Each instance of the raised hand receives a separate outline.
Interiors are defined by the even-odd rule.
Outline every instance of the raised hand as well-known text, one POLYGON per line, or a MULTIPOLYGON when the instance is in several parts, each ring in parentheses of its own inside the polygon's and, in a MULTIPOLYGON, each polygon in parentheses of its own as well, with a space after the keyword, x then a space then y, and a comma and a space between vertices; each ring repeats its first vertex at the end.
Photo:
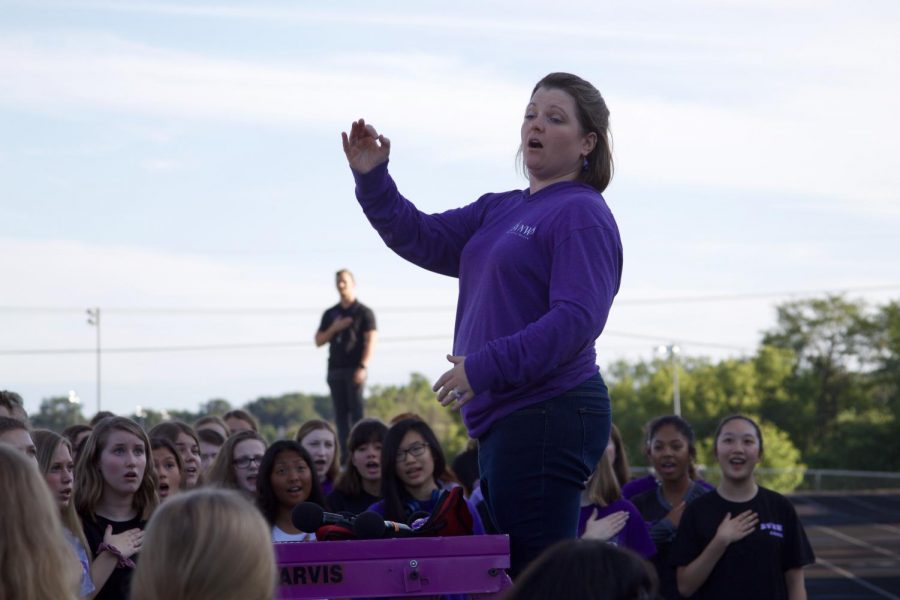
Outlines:
POLYGON ((727 544, 736 542, 744 538, 754 531, 758 522, 758 514, 749 509, 732 518, 731 513, 727 513, 719 526, 715 535, 717 537, 727 544))
POLYGON ((626 511, 618 511, 599 519, 597 518, 598 510, 595 508, 585 525, 585 530, 582 536, 583 539, 595 539, 603 541, 607 541, 611 539, 623 529, 629 518, 629 513, 626 511))
POLYGON ((351 167, 355 172, 362 174, 367 173, 380 164, 388 160, 390 152, 390 140, 377 132, 373 126, 365 123, 364 118, 352 123, 349 134, 342 132, 342 139, 344 152, 351 167))

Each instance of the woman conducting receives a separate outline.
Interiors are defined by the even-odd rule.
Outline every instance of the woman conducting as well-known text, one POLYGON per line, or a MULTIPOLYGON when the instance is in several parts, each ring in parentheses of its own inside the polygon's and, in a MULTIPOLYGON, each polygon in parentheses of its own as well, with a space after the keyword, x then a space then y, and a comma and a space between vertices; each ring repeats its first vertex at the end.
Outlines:
POLYGON ((401 195, 387 171, 391 142, 361 119, 342 135, 344 150, 356 182, 356 196, 370 222, 393 251, 419 266, 460 280, 451 368, 433 386, 442 405, 460 409, 471 437, 479 439, 482 490, 499 531, 510 534, 512 570, 514 577, 545 548, 558 540, 575 537, 582 489, 607 444, 611 417, 608 393, 596 364, 595 341, 602 331, 621 279, 622 247, 616 223, 601 194, 613 175, 607 104, 593 85, 573 75, 554 72, 537 83, 525 107, 519 147, 530 186, 524 190, 485 194, 474 203, 439 214, 425 215, 401 195))

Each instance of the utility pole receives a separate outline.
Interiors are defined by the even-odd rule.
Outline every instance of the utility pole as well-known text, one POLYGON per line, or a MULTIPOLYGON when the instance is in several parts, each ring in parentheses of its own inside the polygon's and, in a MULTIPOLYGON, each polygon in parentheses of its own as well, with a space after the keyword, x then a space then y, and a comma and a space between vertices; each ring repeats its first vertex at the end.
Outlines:
POLYGON ((673 413, 678 416, 681 416, 680 388, 678 376, 678 362, 677 358, 681 350, 679 346, 674 344, 662 345, 658 346, 657 351, 660 355, 667 356, 671 362, 673 377, 673 413))
POLYGON ((101 412, 101 321, 101 312, 99 307, 85 310, 88 316, 87 323, 96 328, 96 395, 97 413, 101 412))

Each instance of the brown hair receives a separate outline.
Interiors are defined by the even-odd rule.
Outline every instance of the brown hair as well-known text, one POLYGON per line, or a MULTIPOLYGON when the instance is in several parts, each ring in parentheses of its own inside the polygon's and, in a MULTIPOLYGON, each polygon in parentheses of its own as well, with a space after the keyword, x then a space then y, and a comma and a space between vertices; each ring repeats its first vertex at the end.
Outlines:
POLYGON ((110 434, 114 431, 122 431, 135 435, 143 442, 147 459, 140 487, 133 497, 132 503, 141 519, 148 519, 159 503, 157 492, 157 479, 152 460, 151 447, 147 434, 137 423, 126 417, 112 416, 103 419, 96 424, 79 457, 76 469, 75 505, 79 513, 93 516, 102 498, 105 483, 99 465, 101 454, 106 445, 110 434))
POLYGON ((610 439, 612 440, 615 450, 615 459, 612 465, 613 471, 617 479, 620 486, 625 484, 631 479, 630 470, 626 449, 622 439, 621 434, 616 425, 612 423, 610 434, 610 439))
MULTIPOLYGON (((531 97, 541 88, 561 90, 573 98, 576 107, 577 119, 584 134, 595 132, 597 136, 597 142, 594 148, 586 157, 587 165, 578 175, 578 180, 597 189, 601 193, 605 190, 612 178, 614 169, 612 153, 612 138, 609 129, 609 120, 610 112, 600 92, 589 82, 573 74, 557 72, 548 74, 537 83, 532 92, 531 97)), ((522 157, 522 166, 527 175, 522 147, 518 152, 522 157)))
POLYGON ((613 469, 612 463, 605 452, 598 461, 596 466, 587 483, 587 495, 589 500, 593 503, 601 507, 605 507, 618 500, 621 496, 621 488, 613 469))
MULTIPOLYGON (((227 422, 228 418, 233 418, 245 421, 251 426, 252 431, 258 432, 259 428, 256 419, 247 411, 240 409, 235 409, 227 412, 223 415, 222 420, 227 422)), ((229 432, 230 434, 230 428, 227 428, 229 432)))

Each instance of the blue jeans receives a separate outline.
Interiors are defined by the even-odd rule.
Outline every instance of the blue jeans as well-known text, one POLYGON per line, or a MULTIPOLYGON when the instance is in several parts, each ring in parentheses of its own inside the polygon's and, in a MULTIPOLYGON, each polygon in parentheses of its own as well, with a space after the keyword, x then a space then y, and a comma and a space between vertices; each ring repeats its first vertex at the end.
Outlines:
POLYGON ((564 394, 514 412, 495 423, 491 429, 479 439, 479 463, 481 474, 481 488, 488 506, 490 515, 500 532, 510 535, 511 563, 511 576, 515 577, 547 547, 558 541, 576 538, 581 496, 587 480, 606 447, 611 427, 611 411, 608 390, 601 376, 597 374, 564 394))

